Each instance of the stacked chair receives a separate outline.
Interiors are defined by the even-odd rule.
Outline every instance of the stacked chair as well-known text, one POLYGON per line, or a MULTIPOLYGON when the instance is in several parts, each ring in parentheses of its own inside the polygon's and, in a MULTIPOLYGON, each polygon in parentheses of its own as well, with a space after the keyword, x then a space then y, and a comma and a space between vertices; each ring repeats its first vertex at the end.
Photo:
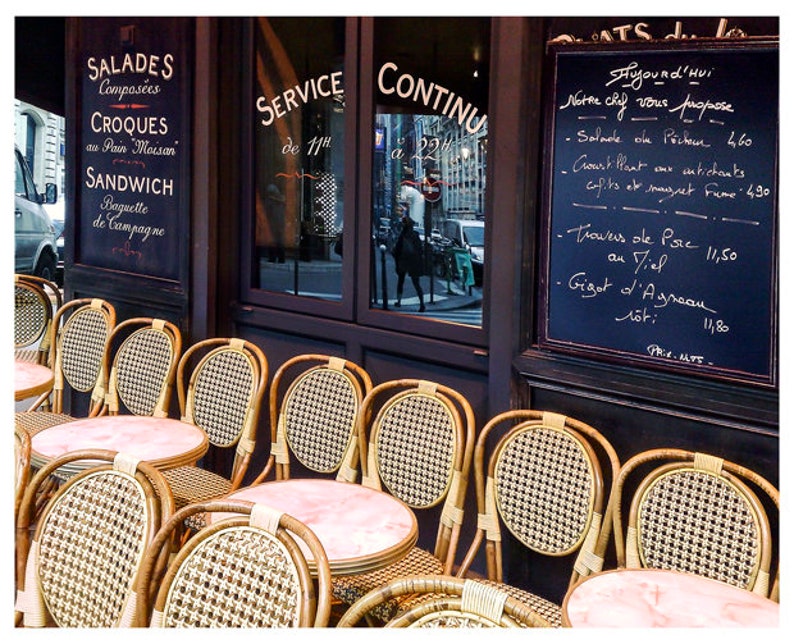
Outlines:
POLYGON ((16 518, 23 494, 30 480, 31 472, 31 442, 30 435, 19 426, 15 426, 15 450, 14 454, 15 458, 15 494, 14 515, 16 518))
POLYGON ((613 527, 618 567, 653 568, 686 572, 718 580, 779 601, 779 569, 772 577, 775 556, 769 512, 779 512, 779 493, 776 487, 757 473, 739 464, 712 455, 675 448, 659 448, 642 452, 627 460, 620 471, 610 509, 613 527))
POLYGON ((529 627, 550 627, 549 623, 528 607, 500 590, 471 579, 464 580, 450 576, 401 577, 369 592, 346 611, 337 624, 340 628, 356 626, 369 614, 382 605, 404 598, 411 598, 411 607, 386 623, 384 627, 466 628, 499 627, 506 628, 529 627))
POLYGON ((57 310, 50 328, 51 345, 49 362, 54 373, 54 382, 52 390, 41 395, 26 412, 16 412, 15 422, 22 428, 32 434, 46 427, 73 420, 73 416, 65 413, 63 405, 64 390, 67 385, 74 391, 90 395, 89 407, 85 415, 94 415, 99 413, 104 405, 104 398, 107 374, 102 370, 106 343, 116 323, 116 314, 113 305, 102 299, 81 298, 69 301, 57 310))
POLYGON ((324 475, 334 475, 337 480, 356 482, 359 474, 359 444, 356 423, 363 399, 372 388, 371 378, 363 368, 346 359, 320 354, 306 354, 293 357, 282 364, 275 374, 270 388, 269 401, 271 436, 271 454, 265 466, 254 482, 258 484, 274 474, 277 480, 289 479, 291 474, 290 464, 292 456, 305 470, 324 475))
POLYGON ((331 608, 330 573, 324 548, 312 531, 297 519, 270 508, 242 501, 210 501, 186 506, 174 514, 155 537, 145 557, 138 582, 138 624, 156 627, 226 627, 249 628, 282 627, 322 627, 327 626, 331 608), (163 565, 172 552, 171 544, 178 541, 182 525, 195 515, 210 516, 214 519, 194 535, 176 552, 167 568, 163 565))
POLYGON ((144 462, 137 462, 129 456, 105 450, 86 450, 69 453, 51 461, 36 474, 24 492, 16 522, 17 582, 16 623, 31 627, 54 626, 71 628, 133 626, 138 612, 136 586, 138 573, 146 550, 166 517, 173 513, 173 504, 168 486, 157 469, 144 462), (40 516, 36 513, 37 491, 58 468, 73 462, 86 460, 101 464, 84 470, 67 481, 48 502, 40 516))
MULTIPOLYGON (((362 456, 362 484, 380 490, 384 489, 415 510, 422 512, 440 511, 438 529, 432 552, 417 544, 404 559, 385 568, 358 575, 339 576, 334 578, 334 597, 343 604, 352 605, 371 590, 398 577, 416 575, 451 575, 455 561, 464 511, 464 503, 474 444, 475 419, 471 405, 462 394, 442 384, 416 379, 402 379, 385 382, 374 387, 364 399, 359 417, 359 438, 362 456)), ((367 616, 371 620, 389 621, 398 609, 398 601, 391 601, 380 605, 367 616)))
POLYGON ((62 305, 62 295, 57 286, 47 280, 34 276, 16 274, 14 279, 15 293, 15 323, 14 327, 15 345, 15 359, 47 365, 50 353, 51 331, 54 314, 62 305))
POLYGON ((603 520, 610 489, 605 483, 605 474, 614 482, 620 465, 612 445, 597 430, 582 422, 556 413, 525 409, 508 411, 493 417, 483 428, 478 438, 474 455, 475 483, 478 513, 475 537, 458 571, 458 576, 465 576, 480 547, 485 546, 487 577, 483 582, 494 585, 532 608, 553 626, 561 626, 561 603, 506 583, 502 561, 502 530, 506 529, 527 549, 541 556, 574 558, 569 587, 582 577, 602 569, 609 536, 609 523, 603 520))
MULTIPOLYGON (((219 458, 233 454, 231 466, 225 474, 220 474, 221 467, 182 466, 165 471, 165 475, 173 492, 177 509, 189 504, 222 497, 239 488, 248 469, 256 441, 256 433, 262 400, 269 380, 268 362, 262 350, 251 342, 234 338, 212 338, 198 342, 185 351, 178 364, 176 380, 181 419, 198 426, 207 434, 213 453, 207 456, 219 458)), ((201 526, 199 517, 192 520, 194 527, 201 526)))

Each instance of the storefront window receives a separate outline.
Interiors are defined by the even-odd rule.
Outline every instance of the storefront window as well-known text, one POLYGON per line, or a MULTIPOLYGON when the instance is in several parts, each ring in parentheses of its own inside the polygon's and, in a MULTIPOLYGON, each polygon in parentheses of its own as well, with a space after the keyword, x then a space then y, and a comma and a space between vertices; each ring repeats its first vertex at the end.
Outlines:
POLYGON ((475 326, 482 325, 483 272, 485 259, 484 234, 488 219, 485 202, 488 133, 487 108, 489 36, 490 22, 487 18, 424 19, 404 18, 376 19, 375 36, 375 114, 373 128, 373 253, 375 257, 371 306, 475 326))
POLYGON ((339 301, 342 293, 342 239, 344 167, 344 118, 345 100, 343 70, 344 18, 313 18, 309 24, 305 18, 260 18, 255 23, 255 107, 254 111, 255 183, 254 287, 270 291, 339 301))

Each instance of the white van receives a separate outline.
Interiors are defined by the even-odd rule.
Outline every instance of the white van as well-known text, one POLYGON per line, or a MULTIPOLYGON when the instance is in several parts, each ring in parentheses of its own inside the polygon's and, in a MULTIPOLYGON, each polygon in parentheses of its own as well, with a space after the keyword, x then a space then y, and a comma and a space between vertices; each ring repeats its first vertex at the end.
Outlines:
POLYGON ((442 234, 451 241, 454 246, 468 250, 471 256, 471 261, 475 282, 479 287, 482 283, 485 250, 484 246, 484 221, 473 219, 447 219, 442 222, 442 234))
POLYGON ((53 183, 48 183, 44 194, 39 194, 28 165, 20 151, 15 145, 15 272, 36 275, 54 282, 56 277, 57 251, 55 229, 43 205, 57 202, 57 186, 53 183))

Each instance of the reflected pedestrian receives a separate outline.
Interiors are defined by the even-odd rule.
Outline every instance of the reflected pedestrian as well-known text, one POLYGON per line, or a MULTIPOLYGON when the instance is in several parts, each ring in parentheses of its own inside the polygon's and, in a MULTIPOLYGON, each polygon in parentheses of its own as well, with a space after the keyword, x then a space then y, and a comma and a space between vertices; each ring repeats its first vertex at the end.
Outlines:
POLYGON ((409 275, 418 296, 420 305, 419 311, 424 313, 425 309, 423 294, 419 278, 423 272, 423 256, 421 239, 415 229, 413 219, 404 212, 401 221, 401 231, 396 242, 394 250, 395 265, 398 278, 397 287, 397 298, 394 304, 395 307, 400 307, 406 275, 409 275))

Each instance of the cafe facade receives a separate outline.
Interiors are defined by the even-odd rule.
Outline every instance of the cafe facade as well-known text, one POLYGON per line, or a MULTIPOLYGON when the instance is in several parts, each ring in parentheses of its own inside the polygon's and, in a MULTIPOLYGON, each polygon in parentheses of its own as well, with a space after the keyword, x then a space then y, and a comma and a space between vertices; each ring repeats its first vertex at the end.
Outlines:
MULTIPOLYGON (((498 412, 525 406, 565 414, 597 427, 623 460, 652 447, 678 447, 712 453, 754 469, 779 484, 778 244, 778 19, 774 17, 111 17, 47 19, 47 29, 63 28, 63 51, 49 51, 50 60, 63 60, 62 99, 50 84, 21 84, 20 65, 42 65, 17 55, 17 88, 60 106, 66 119, 66 297, 105 297, 123 317, 156 316, 177 323, 188 343, 212 336, 236 336, 254 342, 265 352, 272 369, 298 353, 341 355, 365 367, 375 382, 417 377, 455 388, 471 402, 479 428, 498 412), (411 217, 422 242, 421 295, 406 277, 399 292, 394 249, 402 217, 411 217)), ((568 581, 515 546, 506 553, 505 580, 560 596, 568 581)), ((265 413, 254 458, 263 463, 271 450, 265 413)), ((468 546, 477 524, 472 495, 460 542, 468 546)), ((34 30, 36 19, 26 19, 16 29, 34 30)))

